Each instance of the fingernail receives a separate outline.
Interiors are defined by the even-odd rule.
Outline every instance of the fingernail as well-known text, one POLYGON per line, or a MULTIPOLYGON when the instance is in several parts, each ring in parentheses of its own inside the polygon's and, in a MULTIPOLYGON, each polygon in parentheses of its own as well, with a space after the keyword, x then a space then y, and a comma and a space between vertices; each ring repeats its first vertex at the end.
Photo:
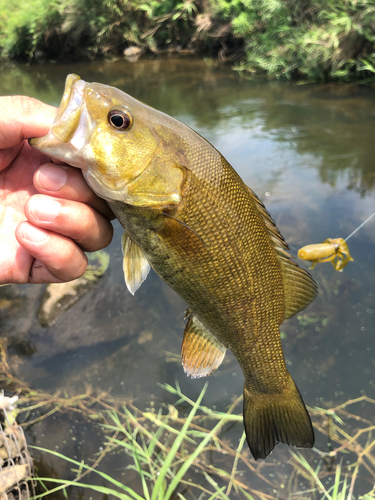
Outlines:
POLYGON ((51 191, 57 191, 61 189, 65 185, 67 181, 67 172, 63 168, 55 166, 49 165, 41 168, 37 173, 37 181, 43 189, 51 191))
POLYGON ((36 227, 31 225, 27 223, 22 225, 22 229, 21 231, 23 238, 27 240, 35 243, 39 243, 47 239, 48 235, 49 234, 45 231, 36 227))
POLYGON ((60 213, 61 205, 58 201, 49 198, 47 197, 37 196, 31 198, 29 204, 29 210, 33 217, 38 220, 48 222, 54 221, 59 214, 60 213))

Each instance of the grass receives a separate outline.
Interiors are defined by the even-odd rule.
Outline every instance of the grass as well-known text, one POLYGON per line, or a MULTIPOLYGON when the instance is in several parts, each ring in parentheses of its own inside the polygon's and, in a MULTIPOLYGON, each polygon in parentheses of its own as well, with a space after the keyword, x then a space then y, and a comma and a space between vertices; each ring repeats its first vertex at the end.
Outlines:
MULTIPOLYGON (((205 486, 184 480, 186 473, 215 438, 222 427, 231 417, 230 412, 224 414, 210 431, 192 429, 191 425, 206 391, 207 383, 197 400, 193 405, 181 428, 178 432, 169 425, 170 416, 154 415, 149 415, 150 420, 158 423, 158 430, 152 434, 142 426, 134 425, 136 421, 133 414, 124 406, 123 411, 127 418, 125 423, 116 411, 109 411, 107 416, 112 423, 103 425, 104 430, 114 434, 108 437, 106 445, 108 451, 121 449, 132 457, 133 463, 127 467, 135 470, 138 474, 142 489, 142 496, 132 489, 106 474, 83 463, 73 460, 54 451, 35 448, 46 453, 50 453, 71 463, 78 468, 74 470, 78 474, 74 482, 61 479, 39 478, 41 482, 53 482, 61 485, 52 490, 47 490, 36 498, 41 498, 54 492, 71 485, 76 485, 124 500, 170 500, 181 485, 209 494, 212 500, 218 498, 225 500, 230 500, 225 491, 225 486, 221 487, 206 474, 209 485, 214 489, 208 490, 205 486), (105 487, 83 483, 80 478, 83 470, 93 472, 105 480, 112 487, 105 487), (160 440, 166 433, 172 436, 167 446, 160 440)), ((179 389, 165 388, 170 392, 180 393, 179 389)), ((233 473, 230 485, 235 484, 235 478, 233 473)), ((185 495, 179 492, 178 497, 185 500, 185 495)), ((246 498, 253 498, 249 494, 246 498)))
MULTIPOLYGON (((329 500, 354 500, 353 492, 355 481, 355 477, 354 473, 350 482, 348 472, 343 471, 342 461, 336 466, 335 470, 334 481, 331 487, 326 488, 319 476, 322 464, 322 462, 314 469, 301 453, 290 451, 295 461, 295 466, 299 471, 300 474, 308 479, 312 484, 312 488, 301 492, 297 492, 293 495, 306 495, 307 493, 318 494, 318 498, 329 500)), ((369 500, 375 498, 375 486, 367 494, 359 496, 358 498, 364 500, 369 500)))
POLYGON ((178 386, 162 385, 169 399, 174 398, 174 404, 144 411, 136 407, 131 400, 115 398, 105 391, 99 393, 88 387, 85 394, 69 396, 63 390, 53 395, 32 390, 12 376, 6 361, 6 353, 3 347, 0 377, 0 384, 7 385, 10 391, 18 391, 20 402, 18 418, 24 428, 29 428, 41 421, 58 415, 71 414, 85 422, 95 421, 102 431, 104 442, 98 455, 85 457, 85 462, 66 456, 59 451, 35 448, 46 463, 49 454, 55 465, 58 459, 72 468, 68 479, 44 476, 38 478, 43 488, 38 497, 60 498, 61 492, 70 497, 73 493, 72 486, 94 491, 100 498, 109 497, 134 500, 211 499, 229 499, 275 500, 279 498, 293 500, 375 500, 374 478, 375 474, 375 412, 368 411, 371 421, 362 417, 364 404, 373 409, 375 401, 363 395, 333 408, 309 408, 312 418, 319 446, 326 449, 299 450, 278 446, 268 460, 256 462, 251 458, 242 429, 242 419, 238 406, 243 397, 237 398, 224 413, 211 409, 202 404, 207 384, 195 402, 183 394, 178 386), (234 427, 243 433, 234 447, 228 438, 228 429, 234 427), (108 468, 108 462, 114 455, 119 469, 108 468), (121 470, 126 472, 126 485, 121 470), (39 411, 37 419, 31 414, 39 411))

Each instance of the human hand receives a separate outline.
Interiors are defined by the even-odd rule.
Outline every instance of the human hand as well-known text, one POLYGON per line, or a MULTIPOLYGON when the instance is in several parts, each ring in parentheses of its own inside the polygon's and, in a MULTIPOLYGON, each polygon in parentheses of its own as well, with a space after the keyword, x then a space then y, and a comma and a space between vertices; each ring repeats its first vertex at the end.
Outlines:
POLYGON ((110 221, 113 215, 106 203, 95 195, 84 180, 80 170, 66 165, 55 165, 45 156, 31 147, 26 139, 45 135, 49 131, 58 109, 31 98, 20 96, 13 97, 0 97, 0 284, 11 283, 48 283, 69 281, 83 275, 87 265, 87 258, 83 251, 96 251, 108 245, 112 238, 113 231, 110 221))

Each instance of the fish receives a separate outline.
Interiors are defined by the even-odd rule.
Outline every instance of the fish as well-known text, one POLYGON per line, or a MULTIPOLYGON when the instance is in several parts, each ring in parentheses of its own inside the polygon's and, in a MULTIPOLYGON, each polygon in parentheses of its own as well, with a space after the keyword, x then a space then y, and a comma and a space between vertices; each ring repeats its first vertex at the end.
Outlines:
POLYGON ((317 263, 331 262, 335 270, 342 271, 349 261, 354 261, 350 254, 348 246, 346 242, 343 238, 334 238, 336 239, 327 238, 323 243, 306 245, 298 250, 297 256, 302 260, 307 260, 313 262, 309 269, 313 269, 317 263))
POLYGON ((280 324, 308 305, 317 295, 317 286, 309 273, 298 266, 289 252, 289 248, 272 218, 259 198, 243 181, 226 159, 206 140, 182 122, 135 99, 119 89, 104 84, 84 82, 79 76, 72 74, 67 77, 63 96, 56 120, 46 136, 29 140, 32 146, 58 162, 65 162, 82 170, 85 179, 95 193, 106 201, 123 227, 124 276, 129 291, 134 294, 147 276, 151 268, 187 302, 186 323, 181 351, 183 368, 188 377, 197 378, 208 376, 220 367, 228 348, 234 354, 244 374, 244 391, 243 416, 248 445, 255 460, 266 458, 278 442, 311 449, 315 441, 311 420, 298 389, 286 366, 280 336, 280 324))

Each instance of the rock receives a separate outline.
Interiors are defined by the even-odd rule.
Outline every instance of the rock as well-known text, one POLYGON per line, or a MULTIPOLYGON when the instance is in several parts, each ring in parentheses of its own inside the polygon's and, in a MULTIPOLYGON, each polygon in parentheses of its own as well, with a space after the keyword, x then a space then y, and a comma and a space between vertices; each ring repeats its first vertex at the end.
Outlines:
POLYGON ((109 261, 109 255, 102 251, 88 256, 91 260, 94 258, 99 261, 99 265, 92 265, 88 266, 86 272, 79 278, 66 283, 54 283, 48 285, 43 296, 38 313, 38 320, 42 326, 52 326, 60 315, 75 304, 78 300, 88 293, 96 284, 108 267, 109 261))
POLYGON ((127 48, 126 48, 123 53, 125 58, 128 62, 137 62, 143 52, 141 48, 136 46, 132 46, 127 48))

